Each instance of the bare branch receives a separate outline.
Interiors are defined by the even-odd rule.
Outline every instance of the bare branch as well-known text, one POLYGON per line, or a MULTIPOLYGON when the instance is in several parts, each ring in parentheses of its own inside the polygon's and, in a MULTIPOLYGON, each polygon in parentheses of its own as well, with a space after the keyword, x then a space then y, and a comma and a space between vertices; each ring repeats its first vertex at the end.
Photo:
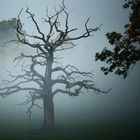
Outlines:
POLYGON ((101 29, 99 28, 103 25, 102 24, 99 26, 95 28, 88 28, 87 23, 88 25, 89 19, 90 18, 88 18, 85 24, 85 26, 86 32, 81 35, 77 37, 71 38, 67 38, 63 41, 71 41, 78 40, 84 38, 86 38, 93 35, 90 34, 99 30, 101 29))
POLYGON ((35 25, 38 32, 38 33, 43 37, 39 39, 42 39, 45 43, 45 35, 41 32, 39 27, 34 17, 34 13, 33 15, 29 10, 29 8, 26 9, 26 14, 27 12, 30 16, 32 20, 35 25))
POLYGON ((27 114, 29 115, 29 119, 31 119, 32 111, 32 109, 34 106, 40 109, 42 109, 42 107, 41 107, 34 102, 38 99, 42 99, 43 98, 39 95, 35 95, 37 94, 34 92, 29 91, 29 96, 27 96, 27 99, 22 103, 18 105, 26 105, 30 104, 29 108, 28 106, 27 114))
POLYGON ((22 9, 18 15, 17 24, 17 28, 18 38, 20 34, 22 36, 26 37, 24 36, 28 37, 40 40, 44 42, 45 42, 43 38, 36 35, 30 35, 28 34, 24 31, 22 31, 23 26, 20 19, 20 15, 23 9, 22 9))
POLYGON ((37 83, 41 89, 43 87, 42 80, 38 78, 34 77, 34 75, 30 72, 32 71, 22 70, 25 72, 23 74, 15 75, 13 75, 10 71, 5 68, 4 68, 9 74, 8 75, 10 78, 10 80, 2 80, 2 84, 0 86, 8 85, 14 83, 17 85, 16 83, 18 83, 18 85, 24 83, 31 82, 29 83, 33 82, 31 83, 37 83))
POLYGON ((78 96, 79 94, 82 90, 82 89, 93 90, 98 94, 101 93, 106 93, 109 91, 104 91, 99 89, 95 87, 95 85, 93 81, 93 74, 90 72, 80 72, 76 67, 69 65, 68 64, 65 68, 59 67, 54 68, 52 71, 52 72, 56 72, 60 71, 64 74, 58 76, 58 79, 56 79, 52 81, 52 85, 58 84, 62 84, 65 85, 66 90, 58 89, 57 89, 53 92, 53 96, 54 95, 59 92, 63 93, 68 94, 71 96, 78 96))
POLYGON ((19 83, 13 86, 11 86, 7 87, 9 86, 2 88, 0 88, 0 96, 5 97, 6 97, 14 93, 16 93, 22 91, 34 91, 39 94, 41 94, 41 90, 37 89, 38 88, 27 87, 23 88, 18 85, 22 83, 19 83))
POLYGON ((52 92, 53 96, 57 94, 57 93, 61 93, 68 94, 70 96, 77 96, 82 92, 82 88, 85 89, 90 90, 94 90, 97 95, 100 93, 107 93, 112 89, 110 89, 106 91, 101 90, 97 88, 95 88, 95 85, 86 83, 84 83, 84 81, 82 82, 80 82, 72 83, 69 88, 68 86, 67 88, 67 85, 65 90, 61 89, 56 89, 53 93, 52 92), (73 91, 70 90, 71 87, 73 87, 73 86, 77 86, 79 87, 75 87, 77 88, 73 91))
POLYGON ((42 41, 45 43, 46 42, 45 39, 45 35, 41 32, 39 27, 37 23, 34 18, 33 14, 30 12, 29 13, 29 8, 27 8, 26 11, 31 17, 32 20, 36 27, 38 32, 43 36, 41 37, 34 35, 30 35, 22 31, 22 26, 23 26, 20 20, 20 16, 22 9, 18 15, 17 24, 17 29, 16 27, 18 41, 33 48, 34 48, 38 49, 38 47, 40 51, 44 54, 48 53, 40 46, 44 46, 44 44, 40 44, 39 42, 37 43, 31 43, 24 37, 28 37, 41 40, 42 41))
POLYGON ((57 89, 53 92, 53 96, 57 94, 58 93, 62 93, 67 94, 71 96, 78 96, 79 94, 79 92, 73 92, 66 90, 61 89, 57 89))
POLYGON ((94 76, 92 72, 80 72, 76 67, 71 65, 68 65, 64 68, 60 67, 55 67, 57 68, 52 69, 52 72, 56 72, 61 71, 68 77, 73 76, 75 74, 79 74, 79 75, 91 78, 93 78, 93 76, 94 76))
POLYGON ((32 63, 30 67, 30 69, 33 74, 34 75, 43 80, 44 82, 44 77, 35 70, 35 65, 36 67, 37 61, 35 60, 33 61, 32 62, 32 63))

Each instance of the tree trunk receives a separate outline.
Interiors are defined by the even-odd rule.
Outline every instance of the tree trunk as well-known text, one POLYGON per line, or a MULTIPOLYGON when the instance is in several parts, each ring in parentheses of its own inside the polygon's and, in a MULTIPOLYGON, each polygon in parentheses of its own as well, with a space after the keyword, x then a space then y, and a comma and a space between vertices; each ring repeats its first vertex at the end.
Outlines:
POLYGON ((53 53, 51 50, 49 53, 49 58, 46 60, 47 62, 45 74, 45 80, 43 90, 44 90, 43 103, 44 116, 43 127, 45 129, 53 129, 55 127, 54 112, 53 96, 52 95, 52 81, 51 83, 52 77, 52 69, 53 57, 53 53))
POLYGON ((43 129, 54 129, 55 125, 54 114, 54 109, 53 98, 51 97, 45 96, 43 99, 43 104, 44 114, 43 129))

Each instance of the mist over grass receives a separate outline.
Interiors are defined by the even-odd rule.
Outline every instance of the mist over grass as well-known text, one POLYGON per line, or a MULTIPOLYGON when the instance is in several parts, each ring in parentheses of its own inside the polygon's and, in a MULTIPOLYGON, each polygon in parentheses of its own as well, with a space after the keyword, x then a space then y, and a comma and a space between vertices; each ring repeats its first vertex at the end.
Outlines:
POLYGON ((8 125, 0 129, 1 132, 4 132, 2 133, 0 133, 0 139, 7 140, 13 139, 16 140, 41 140, 46 140, 44 139, 51 140, 55 140, 59 139, 63 140, 64 139, 71 140, 75 140, 79 139, 84 140, 86 139, 91 140, 95 139, 100 140, 122 140, 126 139, 131 140, 136 140, 140 138, 139 133, 139 127, 138 127, 135 125, 127 125, 120 122, 120 123, 109 124, 99 123, 84 123, 80 122, 82 123, 60 123, 52 132, 51 130, 46 132, 42 131, 41 129, 34 125, 31 126, 31 125, 20 124, 8 125))

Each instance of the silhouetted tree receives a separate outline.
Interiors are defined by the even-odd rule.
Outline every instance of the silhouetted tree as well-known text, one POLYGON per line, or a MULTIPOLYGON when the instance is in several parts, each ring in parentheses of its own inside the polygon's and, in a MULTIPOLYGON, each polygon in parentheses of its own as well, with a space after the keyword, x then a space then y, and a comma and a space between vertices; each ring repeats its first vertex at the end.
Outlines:
POLYGON ((55 13, 51 16, 48 15, 48 12, 46 12, 47 18, 43 19, 49 27, 46 31, 42 32, 40 27, 35 18, 34 14, 30 12, 29 8, 26 9, 26 12, 34 25, 36 29, 37 33, 36 35, 30 34, 24 31, 23 30, 23 25, 20 20, 22 9, 19 14, 17 20, 17 26, 16 28, 18 41, 23 44, 35 50, 30 54, 21 53, 20 56, 16 57, 14 60, 22 63, 22 71, 20 75, 14 75, 9 72, 9 76, 13 79, 9 80, 5 80, 1 86, 0 90, 0 94, 2 97, 6 97, 11 94, 23 91, 28 91, 29 95, 27 99, 23 104, 30 104, 28 111, 29 116, 31 116, 32 108, 35 106, 41 108, 37 103, 36 105, 36 100, 42 99, 43 103, 44 119, 43 124, 43 128, 49 129, 54 128, 55 124, 54 113, 54 107, 53 98, 56 94, 61 93, 66 94, 70 96, 78 96, 83 90, 83 89, 96 91, 94 93, 107 93, 97 88, 96 88, 93 82, 93 74, 90 72, 80 72, 76 67, 69 64, 64 67, 59 66, 57 62, 57 58, 55 56, 55 52, 67 50, 72 48, 75 46, 73 42, 84 38, 88 38, 93 33, 99 29, 99 27, 95 28, 89 28, 88 26, 89 18, 85 23, 85 32, 78 36, 72 37, 68 34, 77 30, 77 28, 69 29, 69 13, 65 9, 65 5, 63 0, 58 11, 55 7, 55 13), (62 13, 65 25, 63 31, 60 27, 61 24, 59 18, 62 13), (25 65, 24 61, 25 59, 28 65, 25 65), (58 72, 57 76, 52 76, 58 72), (59 87, 61 83, 63 86, 59 87), (65 47, 62 46, 65 44, 65 47))
POLYGON ((107 49, 109 48, 105 48, 100 52, 96 53, 96 61, 99 60, 107 63, 110 66, 105 67, 101 67, 101 69, 104 73, 105 75, 111 72, 115 72, 115 74, 122 75, 124 79, 125 78, 127 77, 128 71, 132 69, 135 64, 140 60, 140 1, 138 0, 125 0, 125 4, 122 6, 127 9, 130 8, 131 10, 130 14, 129 15, 129 23, 124 26, 125 30, 123 34, 115 32, 107 33, 106 36, 109 42, 113 47, 114 48, 107 49))

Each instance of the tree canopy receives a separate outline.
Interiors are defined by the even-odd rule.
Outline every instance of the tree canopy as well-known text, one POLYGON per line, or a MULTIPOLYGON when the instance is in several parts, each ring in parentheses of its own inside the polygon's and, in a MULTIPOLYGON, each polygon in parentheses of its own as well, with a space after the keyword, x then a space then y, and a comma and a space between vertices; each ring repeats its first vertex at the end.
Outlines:
POLYGON ((124 79, 125 78, 127 77, 128 73, 140 59, 140 1, 138 0, 125 0, 125 2, 123 6, 126 9, 132 10, 131 11, 129 14, 129 23, 124 25, 125 32, 122 34, 115 31, 111 32, 106 34, 106 36, 110 45, 111 45, 111 48, 105 48, 100 52, 96 53, 96 61, 99 60, 104 62, 108 65, 100 68, 104 73, 106 75, 109 73, 113 72, 118 75, 122 75, 124 79))

